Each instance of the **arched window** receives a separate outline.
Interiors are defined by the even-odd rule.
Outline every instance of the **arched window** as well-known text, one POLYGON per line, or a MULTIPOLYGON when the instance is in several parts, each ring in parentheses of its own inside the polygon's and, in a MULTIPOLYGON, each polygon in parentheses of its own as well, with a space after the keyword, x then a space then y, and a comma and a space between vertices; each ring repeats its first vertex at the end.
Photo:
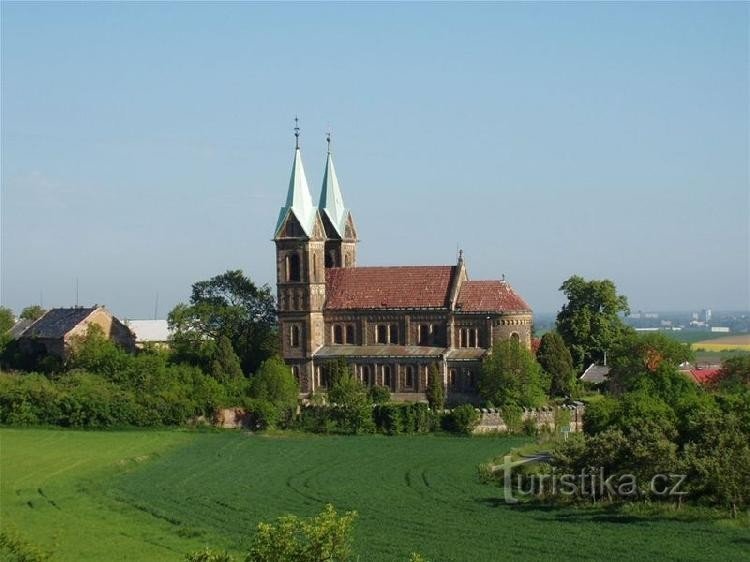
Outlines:
POLYGON ((290 343, 291 347, 299 347, 300 343, 300 329, 298 325, 294 324, 290 328, 290 343))
POLYGON ((293 376, 294 376, 298 383, 300 382, 299 375, 300 375, 298 366, 292 366, 292 368, 291 368, 293 376))
POLYGON ((351 257, 347 254, 345 257, 345 267, 351 267, 351 257))
POLYGON ((361 377, 362 383, 368 386, 373 386, 373 382, 371 376, 371 370, 369 365, 363 365, 361 368, 361 377))
POLYGON ((388 365, 384 365, 382 369, 383 377, 383 385, 392 388, 392 380, 391 367, 388 365))
POLYGON ((287 256, 286 260, 287 272, 287 281, 293 282, 297 282, 301 280, 301 267, 300 258, 299 254, 294 253, 287 256))
POLYGON ((517 332, 513 332, 510 337, 511 341, 515 343, 519 343, 520 341, 520 337, 518 333, 517 332))
POLYGON ((342 326, 340 324, 336 324, 333 328, 333 337, 334 343, 339 344, 344 344, 343 334, 344 334, 342 326))
POLYGON ((411 366, 406 366, 405 371, 405 386, 409 388, 414 388, 414 368, 411 366))
POLYGON ((451 389, 455 389, 457 386, 457 373, 456 369, 450 369, 449 372, 449 385, 451 389))
POLYGON ((346 326, 346 334, 345 343, 351 344, 355 344, 355 339, 354 326, 350 324, 346 326))

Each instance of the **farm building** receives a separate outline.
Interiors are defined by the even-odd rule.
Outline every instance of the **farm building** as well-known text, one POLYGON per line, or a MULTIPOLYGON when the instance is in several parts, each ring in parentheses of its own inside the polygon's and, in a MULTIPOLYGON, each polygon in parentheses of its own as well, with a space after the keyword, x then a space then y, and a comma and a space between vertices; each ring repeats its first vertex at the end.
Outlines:
POLYGON ((136 347, 140 349, 147 345, 154 345, 158 347, 167 347, 171 334, 167 320, 126 320, 125 324, 134 334, 136 347))
POLYGON ((69 354, 75 338, 85 336, 90 325, 95 325, 100 327, 105 336, 114 341, 126 350, 135 351, 135 337, 128 327, 117 319, 112 313, 105 308, 100 306, 90 307, 56 308, 48 311, 40 318, 25 328, 17 338, 19 349, 22 353, 30 355, 51 355, 66 359, 69 354))

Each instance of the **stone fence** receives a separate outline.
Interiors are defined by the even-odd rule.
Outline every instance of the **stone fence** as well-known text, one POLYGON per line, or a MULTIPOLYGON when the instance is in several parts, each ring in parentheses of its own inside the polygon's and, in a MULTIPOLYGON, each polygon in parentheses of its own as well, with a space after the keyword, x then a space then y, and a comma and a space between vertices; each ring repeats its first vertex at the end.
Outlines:
MULTIPOLYGON (((521 424, 532 419, 538 428, 545 428, 551 431, 562 431, 577 432, 582 431, 584 407, 583 405, 564 405, 559 407, 534 409, 523 409, 521 415, 521 424), (559 425, 564 420, 570 422, 559 425)), ((478 434, 496 432, 507 432, 508 428, 502 416, 501 409, 489 408, 476 409, 480 416, 480 421, 474 432, 478 434)))

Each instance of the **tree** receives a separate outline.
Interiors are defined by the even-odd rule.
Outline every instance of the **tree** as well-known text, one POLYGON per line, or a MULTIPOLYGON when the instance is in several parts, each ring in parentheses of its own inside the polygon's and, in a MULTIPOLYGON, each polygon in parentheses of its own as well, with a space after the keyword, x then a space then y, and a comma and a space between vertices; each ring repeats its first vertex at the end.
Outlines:
POLYGON ((390 390, 387 386, 381 385, 373 385, 370 389, 368 394, 371 401, 376 404, 384 404, 390 402, 391 398, 391 394, 390 390))
POLYGON ((722 364, 721 370, 718 377, 718 387, 721 391, 728 392, 734 392, 743 389, 750 389, 750 355, 728 358, 722 364))
POLYGON ((332 414, 341 429, 350 433, 358 433, 373 429, 372 412, 372 405, 367 390, 356 378, 350 367, 345 371, 339 373, 328 392, 328 398, 332 406, 332 414))
POLYGON ((434 363, 429 367, 427 388, 425 392, 426 398, 430 407, 433 411, 439 411, 444 409, 445 403, 445 388, 438 364, 434 363))
POLYGON ((14 314, 12 310, 6 307, 0 307, 0 353, 2 353, 10 340, 10 336, 8 332, 13 326, 15 322, 14 314))
POLYGON ((450 421, 451 428, 455 431, 466 435, 470 435, 479 423, 480 419, 479 414, 473 406, 469 404, 462 404, 457 407, 451 412, 450 421))
POLYGON ((193 283, 190 304, 179 304, 170 313, 168 318, 170 326, 174 331, 173 345, 178 358, 201 366, 208 371, 214 354, 214 347, 223 335, 228 339, 239 359, 243 372, 253 373, 262 362, 277 353, 279 344, 276 323, 275 302, 269 286, 258 287, 239 270, 229 271, 205 281, 193 283))
POLYGON ((227 382, 240 379, 243 375, 239 358, 233 349, 230 340, 225 336, 221 336, 216 347, 216 352, 211 367, 211 375, 217 380, 221 382, 227 382))
POLYGON ((539 348, 537 352, 537 360, 551 379, 549 393, 552 396, 570 396, 576 385, 576 378, 571 355, 559 333, 553 331, 546 333, 542 336, 539 348))
POLYGON ((319 515, 308 519, 304 519, 291 515, 278 518, 275 523, 259 523, 249 554, 245 557, 247 562, 315 562, 330 561, 343 562, 350 559, 352 552, 352 532, 357 513, 352 511, 339 516, 332 505, 327 504, 319 515))
MULTIPOLYGON (((266 401, 271 404, 288 420, 296 410, 299 391, 299 386, 289 367, 278 357, 271 357, 262 363, 258 370, 250 379, 249 392, 250 397, 256 400, 266 401)), ((255 409, 263 409, 256 402, 255 409)))
POLYGON ((688 344, 684 344, 658 333, 639 334, 631 331, 613 345, 610 364, 611 368, 608 378, 610 390, 615 393, 630 392, 639 390, 659 397, 673 407, 682 399, 697 392, 695 385, 678 370, 680 364, 692 358, 692 352, 688 344))
POLYGON ((321 370, 324 386, 331 390, 341 379, 349 376, 352 372, 352 368, 346 360, 342 358, 337 358, 339 359, 325 361, 322 366, 321 370))
POLYGON ((523 407, 538 407, 545 402, 547 384, 541 367, 529 350, 514 340, 507 340, 495 345, 490 354, 483 362, 479 382, 479 390, 481 397, 499 407, 511 405, 523 407))
POLYGON ((580 276, 574 275, 564 282, 560 288, 568 300, 557 316, 556 327, 570 351, 576 368, 580 370, 592 362, 601 362, 614 343, 626 332, 630 330, 619 317, 620 313, 630 313, 626 296, 617 294, 615 284, 609 280, 595 280, 587 281, 580 276))
POLYGON ((22 310, 19 316, 20 319, 25 319, 35 321, 42 317, 46 312, 40 305, 32 305, 27 307, 22 310))

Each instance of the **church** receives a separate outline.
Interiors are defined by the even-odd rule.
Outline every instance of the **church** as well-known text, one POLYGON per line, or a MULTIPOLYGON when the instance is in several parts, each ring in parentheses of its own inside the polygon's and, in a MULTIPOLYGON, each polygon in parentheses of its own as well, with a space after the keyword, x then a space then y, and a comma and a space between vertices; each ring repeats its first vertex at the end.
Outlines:
POLYGON ((359 266, 357 262, 358 235, 353 215, 345 205, 330 149, 330 135, 320 198, 317 207, 313 202, 303 166, 299 144, 299 129, 295 127, 296 144, 286 201, 280 211, 273 238, 276 248, 278 318, 282 343, 282 356, 299 381, 302 397, 327 389, 321 367, 326 361, 342 358, 352 365, 357 378, 366 386, 383 385, 389 388, 395 400, 423 400, 430 367, 435 363, 442 374, 449 403, 471 401, 476 398, 476 385, 482 358, 495 342, 514 338, 527 348, 531 347, 532 312, 528 304, 505 280, 470 281, 461 251, 454 265, 432 266, 359 266))

